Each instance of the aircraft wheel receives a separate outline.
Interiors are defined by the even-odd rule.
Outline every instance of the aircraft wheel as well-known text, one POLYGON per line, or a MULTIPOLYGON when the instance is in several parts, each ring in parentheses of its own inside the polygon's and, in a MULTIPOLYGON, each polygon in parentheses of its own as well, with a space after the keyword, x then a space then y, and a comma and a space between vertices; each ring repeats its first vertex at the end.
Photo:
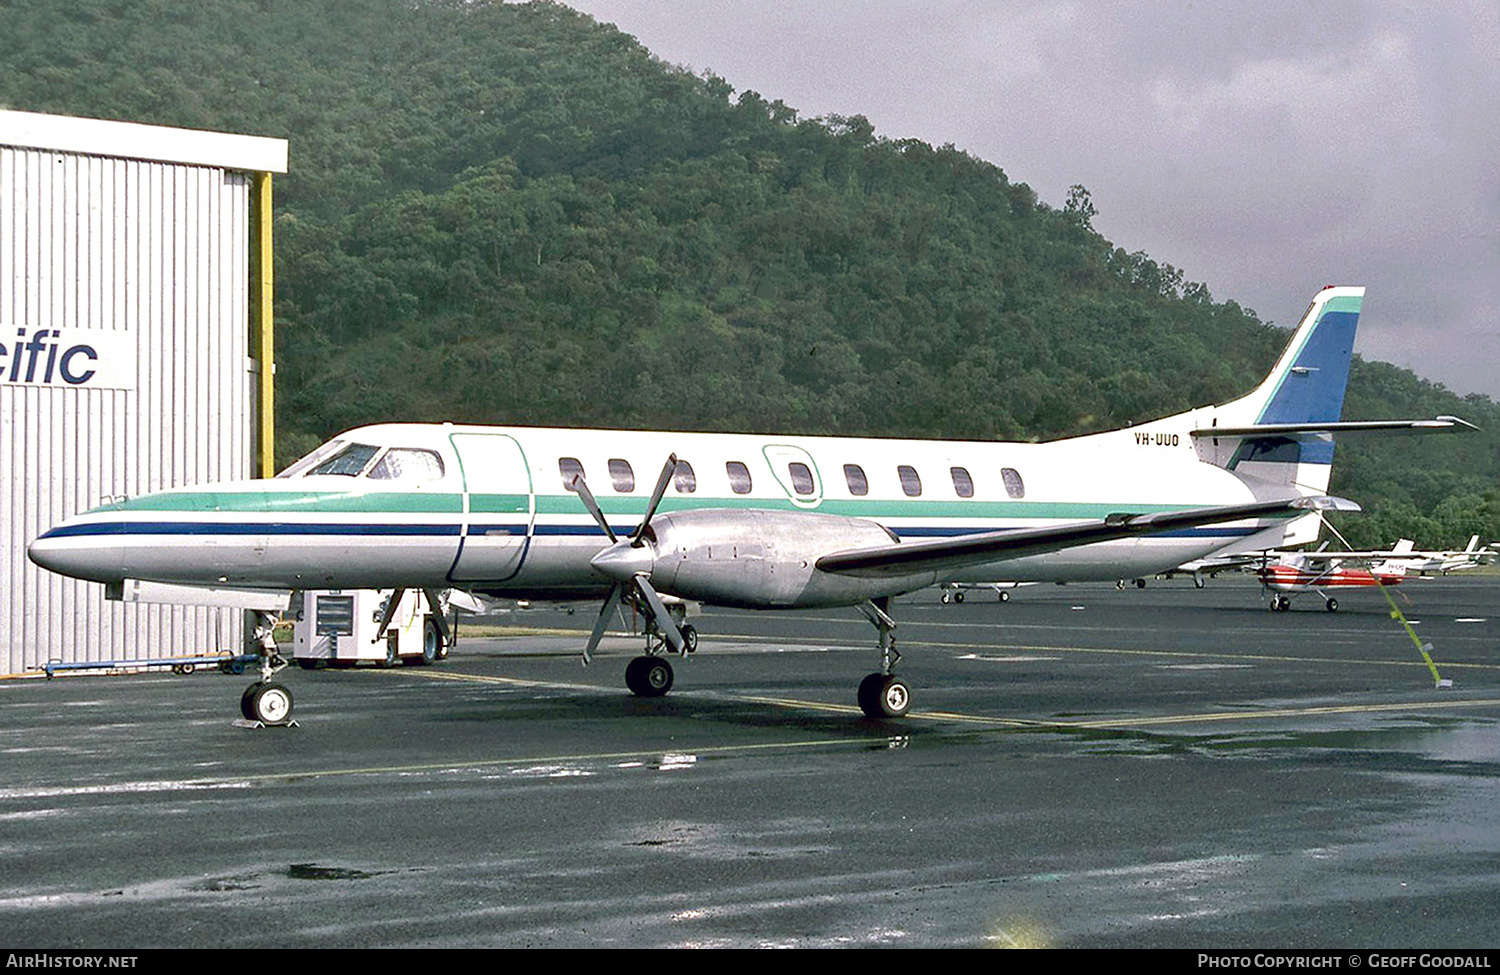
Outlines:
POLYGON ((867 717, 876 719, 902 717, 908 712, 911 699, 910 688, 903 680, 892 675, 873 673, 862 680, 857 693, 860 708, 867 717))
POLYGON ((253 696, 261 685, 253 684, 247 687, 242 694, 240 705, 242 716, 248 720, 254 720, 254 715, 252 701, 253 696))
POLYGON ((243 717, 269 725, 282 725, 289 722, 293 706, 293 699, 290 690, 284 686, 276 683, 254 684, 246 689, 241 700, 241 706, 243 717))
POLYGON ((1326 600, 1325 606, 1328 612, 1332 613, 1337 611, 1339 605, 1337 600, 1331 597, 1326 600))
POLYGON ((1010 595, 1008 591, 998 591, 998 600, 1003 603, 1010 601, 1010 595))
POLYGON ((954 594, 954 600, 956 603, 960 603, 964 602, 965 594, 961 591, 956 591, 954 594))
POLYGON ((647 698, 663 697, 670 689, 674 680, 673 670, 669 662, 664 657, 647 655, 634 658, 626 667, 626 685, 637 696, 647 698))
POLYGON ((1290 600, 1288 596, 1284 595, 1278 595, 1273 598, 1272 606, 1274 610, 1282 612, 1289 611, 1290 607, 1290 600))
POLYGON ((1142 589, 1146 588, 1146 580, 1143 578, 1138 578, 1133 581, 1137 589, 1142 589))
POLYGON ((1205 581, 1201 577, 1195 576, 1193 582, 1194 580, 1194 587, 1197 589, 1203 589, 1205 586, 1205 581))
POLYGON ((443 642, 441 634, 435 621, 429 617, 424 623, 421 664, 432 664, 443 657, 443 642))
POLYGON ((946 604, 950 603, 952 597, 951 593, 945 590, 941 593, 940 600, 941 604, 946 604))

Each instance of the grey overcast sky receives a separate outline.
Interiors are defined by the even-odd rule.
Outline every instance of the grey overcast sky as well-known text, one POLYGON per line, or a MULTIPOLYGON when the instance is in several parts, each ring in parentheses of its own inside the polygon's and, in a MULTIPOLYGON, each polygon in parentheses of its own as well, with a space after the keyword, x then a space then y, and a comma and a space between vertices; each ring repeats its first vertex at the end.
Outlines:
POLYGON ((1050 0, 567 0, 571 6, 634 36, 664 61, 719 75, 736 88, 786 102, 804 117, 863 114, 881 136, 951 144, 998 166, 1058 208, 1074 182, 1086 185, 1097 208, 1096 229, 1126 251, 1141 250, 1277 324, 1291 325, 1323 284, 1367 285, 1357 352, 1399 364, 1455 391, 1500 397, 1500 4, 1493 0, 1400 3, 1381 0, 1198 0, 1194 2, 1054 2, 1050 0))

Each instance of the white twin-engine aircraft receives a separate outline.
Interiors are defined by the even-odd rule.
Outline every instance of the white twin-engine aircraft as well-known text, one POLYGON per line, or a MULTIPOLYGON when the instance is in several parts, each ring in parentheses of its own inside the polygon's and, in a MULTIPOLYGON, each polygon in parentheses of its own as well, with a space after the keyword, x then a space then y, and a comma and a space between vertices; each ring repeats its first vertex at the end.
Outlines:
MULTIPOLYGON (((586 664, 620 603, 636 605, 656 635, 626 669, 626 683, 638 696, 664 695, 674 678, 665 650, 684 652, 688 644, 661 594, 715 605, 767 609, 858 606, 878 629, 880 667, 859 685, 858 703, 870 717, 900 716, 908 710, 911 689, 893 672, 898 659, 890 599, 941 582, 994 580, 1079 581, 1145 577, 1217 552, 1260 550, 1315 540, 1321 511, 1359 506, 1327 495, 1335 432, 1456 429, 1459 419, 1339 423, 1363 288, 1328 288, 1319 292, 1269 378, 1246 397, 1126 429, 1043 444, 403 424, 370 426, 341 434, 274 478, 173 489, 98 507, 54 527, 30 544, 30 558, 48 569, 120 589, 127 580, 230 589, 456 589, 500 597, 605 599, 583 653, 586 664)), ((260 682, 245 691, 245 715, 286 719, 291 693, 269 679, 285 664, 267 641, 260 682)))

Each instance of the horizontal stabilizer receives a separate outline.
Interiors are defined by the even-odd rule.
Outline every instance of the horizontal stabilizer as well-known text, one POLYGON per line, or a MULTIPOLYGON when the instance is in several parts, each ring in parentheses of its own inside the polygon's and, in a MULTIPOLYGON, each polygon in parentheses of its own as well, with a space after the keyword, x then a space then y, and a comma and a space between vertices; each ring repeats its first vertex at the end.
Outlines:
POLYGON ((866 577, 876 577, 945 570, 1054 552, 1072 547, 1187 528, 1232 522, 1246 519, 1327 510, 1360 511, 1355 502, 1326 495, 1147 514, 1120 513, 1107 516, 1103 521, 1080 522, 1040 528, 1009 530, 893 544, 826 555, 818 559, 815 567, 826 572, 866 577))
POLYGON ((1477 430, 1476 426, 1454 416, 1440 416, 1429 420, 1395 420, 1310 423, 1276 423, 1234 427, 1211 427, 1192 430, 1190 435, 1196 439, 1215 438, 1259 438, 1357 434, 1364 433, 1420 433, 1477 430))

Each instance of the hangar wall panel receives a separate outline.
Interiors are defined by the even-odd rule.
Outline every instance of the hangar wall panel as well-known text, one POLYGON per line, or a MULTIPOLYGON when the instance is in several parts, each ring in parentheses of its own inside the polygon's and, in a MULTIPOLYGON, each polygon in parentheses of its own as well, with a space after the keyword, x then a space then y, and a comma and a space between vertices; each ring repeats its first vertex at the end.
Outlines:
POLYGON ((0 490, 6 491, 0 523, 0 672, 17 673, 56 660, 71 662, 158 657, 239 648, 243 615, 233 610, 124 604, 105 600, 102 586, 63 578, 30 564, 25 545, 52 525, 107 498, 211 480, 250 477, 255 402, 250 359, 250 209, 253 175, 214 167, 0 146, 0 342, 26 358, 0 356, 0 490), (62 381, 62 345, 85 342, 98 353, 96 363, 79 354, 71 360, 73 378, 98 365, 90 382, 62 381), (52 344, 31 354, 25 343, 49 341, 52 344))

